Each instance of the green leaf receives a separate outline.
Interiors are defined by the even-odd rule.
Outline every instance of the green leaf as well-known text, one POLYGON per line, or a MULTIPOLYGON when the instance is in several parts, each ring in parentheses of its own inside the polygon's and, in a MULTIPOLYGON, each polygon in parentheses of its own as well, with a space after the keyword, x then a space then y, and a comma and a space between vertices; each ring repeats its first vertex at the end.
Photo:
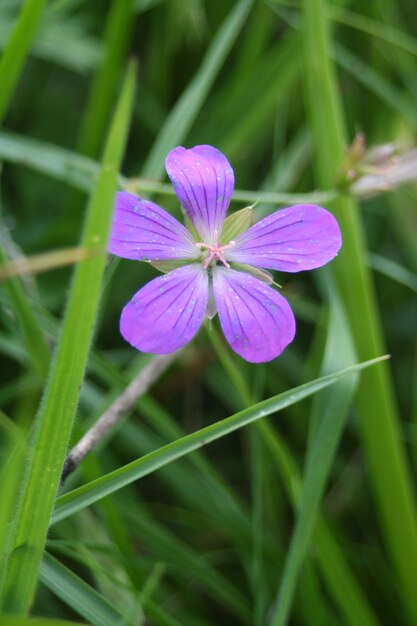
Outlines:
MULTIPOLYGON (((188 216, 186 212, 182 209, 185 225, 186 227, 194 237, 195 241, 200 241, 201 237, 200 236, 197 232, 191 220, 188 216)), ((171 186, 171 190, 173 191, 173 189, 171 186)))
MULTIPOLYGON (((38 571, 74 418, 97 313, 106 258, 102 255, 82 262, 76 268, 58 346, 51 368, 51 373, 36 422, 30 455, 12 528, 7 575, 3 574, 3 602, 6 610, 24 614, 32 602, 38 571)), ((126 140, 133 105, 136 65, 131 64, 128 70, 108 138, 99 177, 88 207, 84 231, 81 243, 82 247, 99 249, 105 247, 110 227, 118 172, 126 140)))
POLYGON ((377 359, 359 364, 341 371, 310 382, 263 401, 232 416, 186 436, 155 451, 90 483, 72 491, 58 498, 52 519, 53 524, 90 505, 94 502, 118 490, 136 480, 143 477, 197 449, 245 426, 261 418, 283 409, 312 395, 320 390, 344 377, 378 362, 387 357, 381 357, 377 359))
POLYGON ((268 284, 275 284, 273 278, 272 274, 267 270, 262 269, 252 266, 240 263, 233 263, 233 267, 237 268, 258 278, 264 282, 268 284))
POLYGON ((154 261, 150 262, 150 266, 151 265, 161 272, 166 273, 179 268, 186 264, 195 262, 195 260, 185 260, 183 259, 181 260, 154 261))
POLYGON ((222 246, 235 239, 240 234, 246 231, 250 227, 253 210, 253 206, 249 206, 235 212, 227 217, 224 223, 221 239, 222 246))

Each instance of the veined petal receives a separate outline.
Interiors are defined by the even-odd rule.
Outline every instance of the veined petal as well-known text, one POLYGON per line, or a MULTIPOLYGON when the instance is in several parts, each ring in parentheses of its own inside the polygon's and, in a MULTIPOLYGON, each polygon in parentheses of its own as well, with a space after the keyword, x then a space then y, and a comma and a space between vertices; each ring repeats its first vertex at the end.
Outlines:
POLYGON ((109 252, 124 258, 155 261, 160 260, 191 259, 198 258, 200 253, 190 233, 184 226, 168 213, 157 205, 127 192, 118 192, 116 196, 116 203, 109 244, 109 252))
POLYGON ((221 325, 226 338, 233 350, 248 361, 256 363, 269 361, 278 356, 293 339, 295 334, 295 320, 291 309, 287 301, 274 290, 258 279, 243 272, 239 272, 229 268, 217 266, 213 270, 213 290, 221 325))
POLYGON ((237 262, 270 269, 274 269, 287 272, 295 272, 317 268, 327 263, 335 257, 341 246, 341 234, 337 221, 331 213, 317 205, 297 205, 292 207, 277 211, 260 221, 236 238, 234 246, 226 251, 225 257, 228 261, 237 262))
POLYGON ((205 243, 219 244, 221 232, 229 204, 234 188, 234 177, 233 170, 225 156, 219 150, 207 145, 200 145, 188 150, 182 147, 177 147, 170 152, 166 159, 166 169, 178 197, 184 210, 205 243))
POLYGON ((132 300, 125 306, 122 312, 120 323, 121 334, 129 343, 140 351, 161 354, 173 352, 180 348, 193 338, 201 325, 208 301, 208 274, 200 264, 188 265, 168 273, 153 280, 136 293, 132 300))

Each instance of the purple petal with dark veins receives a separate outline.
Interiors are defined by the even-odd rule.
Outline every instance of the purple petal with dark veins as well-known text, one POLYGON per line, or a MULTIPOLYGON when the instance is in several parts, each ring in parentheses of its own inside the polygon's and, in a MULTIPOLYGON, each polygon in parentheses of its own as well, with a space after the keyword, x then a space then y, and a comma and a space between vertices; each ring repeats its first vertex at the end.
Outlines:
POLYGON ((227 250, 225 256, 227 260, 251 265, 259 267, 289 272, 295 272, 317 268, 327 263, 335 257, 341 247, 341 234, 337 221, 331 213, 317 205, 298 205, 277 211, 260 221, 236 238, 234 247, 227 250))
POLYGON ((124 258, 155 261, 159 260, 192 259, 200 257, 200 252, 188 230, 179 222, 167 212, 152 202, 139 198, 132 194, 125 192, 118 192, 116 196, 116 202, 108 250, 113 254, 124 258))
POLYGON ((229 204, 234 188, 234 177, 233 170, 225 156, 219 150, 207 145, 201 145, 187 150, 182 147, 177 147, 170 152, 166 159, 166 169, 178 197, 184 210, 204 242, 217 244, 220 239, 221 232, 229 204))
POLYGON ((258 279, 248 274, 224 267, 216 266, 213 270, 213 290, 221 325, 226 338, 233 350, 246 360, 254 363, 270 361, 279 355, 293 339, 295 334, 295 320, 291 309, 287 301, 274 290, 258 279))
POLYGON ((185 266, 154 279, 135 294, 133 298, 123 309, 120 322, 121 335, 134 347, 141 351, 162 354, 173 352, 180 348, 194 337, 201 325, 207 304, 208 296, 208 274, 199 263, 185 266))

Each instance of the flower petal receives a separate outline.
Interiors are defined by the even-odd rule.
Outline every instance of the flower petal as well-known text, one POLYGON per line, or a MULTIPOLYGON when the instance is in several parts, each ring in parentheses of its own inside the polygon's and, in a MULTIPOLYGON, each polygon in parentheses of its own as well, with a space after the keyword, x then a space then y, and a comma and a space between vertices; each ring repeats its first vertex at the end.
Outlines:
POLYGON ((132 194, 125 192, 118 192, 116 196, 116 203, 109 244, 109 252, 121 257, 137 260, 152 260, 193 259, 199 257, 200 253, 190 233, 184 226, 168 213, 152 202, 139 198, 132 194))
POLYGON ((258 279, 248 274, 223 267, 217 266, 213 269, 213 291, 222 328, 225 335, 233 350, 248 361, 256 363, 269 361, 277 357, 294 338, 295 330, 295 320, 291 309, 287 301, 274 290, 258 279))
POLYGON ((335 257, 341 246, 341 233, 337 222, 333 215, 326 210, 316 205, 297 205, 292 207, 277 211, 260 221, 236 238, 236 245, 225 253, 225 258, 229 261, 243 263, 260 267, 288 272, 295 272, 317 268, 327 263, 335 257))
POLYGON ((168 273, 153 280, 135 294, 133 298, 123 309, 120 322, 121 334, 129 343, 140 351, 158 354, 170 353, 180 348, 193 338, 201 325, 206 308, 208 297, 208 275, 200 264, 188 265, 168 273))
POLYGON ((184 210, 205 243, 219 244, 221 232, 229 204, 234 188, 234 177, 233 170, 225 156, 219 150, 207 145, 200 145, 188 150, 182 147, 177 147, 170 152, 166 159, 166 169, 178 197, 184 210))

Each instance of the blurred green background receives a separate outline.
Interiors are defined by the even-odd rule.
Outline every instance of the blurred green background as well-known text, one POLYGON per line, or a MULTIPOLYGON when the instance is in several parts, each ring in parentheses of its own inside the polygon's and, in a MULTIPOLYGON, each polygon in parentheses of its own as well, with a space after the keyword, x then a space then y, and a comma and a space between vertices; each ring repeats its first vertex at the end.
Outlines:
MULTIPOLYGON (((417 458, 417 203, 415 139, 417 128, 417 5, 412 0, 286 0, 119 0, 96 2, 77 0, 0 0, 0 147, 1 261, 6 268, 28 256, 28 273, 0 283, 0 386, 4 503, 0 536, 7 555, 9 525, 17 505, 20 534, 30 527, 32 511, 13 502, 27 492, 18 485, 24 473, 12 444, 32 427, 45 384, 74 392, 74 409, 66 421, 68 435, 78 406, 70 443, 74 444, 150 359, 137 353, 118 335, 120 309, 145 282, 158 274, 153 268, 131 261, 108 260, 100 290, 100 304, 94 312, 94 338, 79 399, 69 355, 68 372, 55 361, 47 373, 68 298, 83 222, 98 203, 101 159, 112 123, 125 124, 113 144, 113 153, 123 150, 123 132, 129 132, 117 184, 153 200, 179 217, 178 201, 165 180, 164 157, 176 145, 212 144, 225 153, 234 168, 237 192, 230 208, 234 211, 259 199, 254 211, 257 219, 283 206, 306 201, 324 205, 338 217, 344 237, 343 251, 329 269, 276 277, 297 317, 297 338, 281 357, 266 365, 249 365, 224 345, 217 322, 202 331, 138 403, 131 415, 69 478, 61 494, 77 488, 181 437, 318 377, 389 352, 391 363, 372 367, 357 378, 351 376, 316 394, 183 458, 121 489, 54 525, 48 535, 40 523, 38 545, 48 539, 36 593, 15 604, 3 599, 5 624, 32 624, 27 612, 51 625, 70 620, 97 625, 132 624, 178 626, 290 624, 296 626, 417 626, 417 519, 415 497, 417 458), (115 114, 117 102, 132 91, 124 80, 127 64, 134 59, 136 89, 130 122, 128 112, 115 114), (35 274, 32 256, 64 249, 65 267, 46 257, 44 270, 35 274), (372 193, 361 193, 360 182, 370 185, 372 193)), ((51 464, 51 497, 38 486, 40 512, 52 506, 69 437, 63 434, 61 452, 48 457, 48 437, 43 433, 40 482, 51 464)), ((69 324, 63 332, 75 360, 78 346, 69 324)), ((26 571, 23 565, 4 579, 11 588, 26 571)), ((84 325, 74 303, 73 324, 84 325)), ((105 200, 110 203, 114 189, 109 187, 105 200)))

